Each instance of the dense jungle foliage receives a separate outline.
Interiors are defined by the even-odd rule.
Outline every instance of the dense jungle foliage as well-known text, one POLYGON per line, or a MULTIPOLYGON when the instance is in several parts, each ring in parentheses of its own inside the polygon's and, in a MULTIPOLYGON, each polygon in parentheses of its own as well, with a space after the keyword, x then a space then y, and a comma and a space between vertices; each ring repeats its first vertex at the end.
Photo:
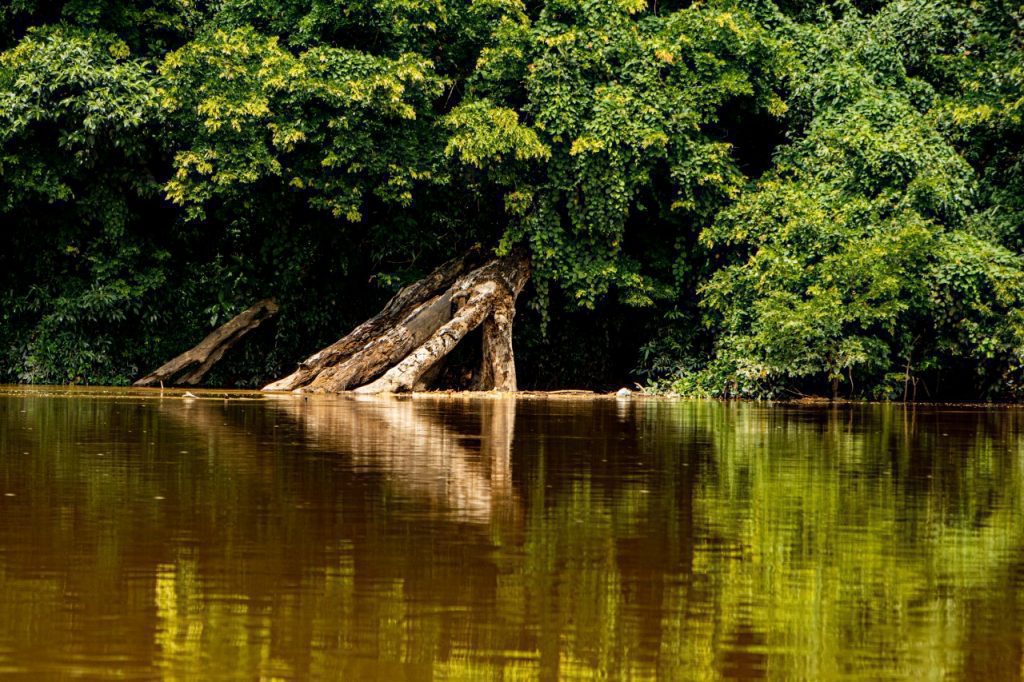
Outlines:
POLYGON ((7 0, 0 16, 0 381, 124 383, 194 344, 212 327, 262 297, 275 296, 282 313, 210 377, 211 384, 256 385, 285 371, 377 309, 400 286, 475 243, 500 252, 524 243, 532 255, 535 277, 520 306, 516 342, 523 386, 538 388, 644 382, 685 394, 752 397, 821 394, 876 398, 1020 398, 1024 386, 1024 6, 1011 0, 715 0, 691 3, 623 0, 7 0))

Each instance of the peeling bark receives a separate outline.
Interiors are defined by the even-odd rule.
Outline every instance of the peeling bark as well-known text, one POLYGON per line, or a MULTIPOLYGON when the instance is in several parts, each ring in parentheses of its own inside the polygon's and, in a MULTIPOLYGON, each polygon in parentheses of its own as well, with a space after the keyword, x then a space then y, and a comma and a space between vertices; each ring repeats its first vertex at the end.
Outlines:
POLYGON ((255 304, 212 332, 196 346, 171 360, 149 374, 136 381, 134 386, 181 385, 197 386, 224 354, 250 332, 278 313, 278 306, 273 300, 265 299, 255 304))
POLYGON ((451 318, 451 292, 446 292, 420 305, 407 318, 369 342, 344 361, 323 371, 302 389, 317 392, 340 392, 354 386, 365 384, 390 366, 401 360, 420 344, 439 326, 451 318))
POLYGON ((515 391, 517 387, 512 342, 512 327, 516 299, 530 276, 529 260, 519 251, 494 259, 475 269, 469 269, 467 257, 449 262, 424 279, 402 290, 379 315, 361 325, 345 338, 309 358, 293 374, 267 386, 264 390, 291 390, 321 392, 337 392, 354 389, 357 393, 394 393, 422 388, 446 357, 469 332, 483 324, 483 363, 475 387, 484 390, 515 391))
MULTIPOLYGON (((515 254, 491 262, 459 280, 453 288, 452 300, 455 310, 450 320, 443 324, 422 344, 377 380, 356 389, 357 393, 390 393, 410 391, 421 377, 436 363, 449 354, 466 335, 494 315, 497 308, 516 298, 528 279, 529 267, 524 256, 515 254)), ((507 361, 515 362, 511 356, 511 340, 509 336, 507 361)), ((507 368, 500 368, 494 375, 509 375, 507 368)), ((514 383, 514 365, 511 371, 514 383)), ((495 386, 481 386, 489 389, 495 386)))
POLYGON ((476 388, 485 390, 512 391, 517 391, 517 381, 512 340, 513 321, 515 314, 515 296, 503 295, 495 302, 492 314, 483 322, 482 364, 476 388))
MULTIPOLYGON (((432 302, 478 262, 479 252, 473 250, 440 266, 426 277, 402 289, 385 306, 379 314, 361 324, 340 340, 314 354, 301 363, 295 372, 264 387, 266 391, 288 391, 308 386, 328 370, 342 364, 354 355, 363 352, 369 353, 368 347, 393 331, 387 342, 393 344, 399 353, 404 344, 400 332, 396 328, 412 322, 432 302)), ((374 363, 371 357, 364 362, 355 361, 326 375, 317 389, 339 391, 356 384, 362 377, 360 365, 367 371, 374 363)))

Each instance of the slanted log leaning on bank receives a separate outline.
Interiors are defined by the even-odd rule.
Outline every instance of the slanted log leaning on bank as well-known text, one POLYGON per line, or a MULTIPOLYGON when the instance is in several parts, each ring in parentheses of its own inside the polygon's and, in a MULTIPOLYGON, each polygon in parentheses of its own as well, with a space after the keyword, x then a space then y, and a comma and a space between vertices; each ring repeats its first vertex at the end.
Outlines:
POLYGON ((266 299, 258 302, 211 332, 196 346, 166 363, 157 369, 136 381, 134 386, 181 385, 195 386, 200 383, 209 371, 224 355, 231 348, 250 332, 278 313, 278 305, 272 300, 266 299))
POLYGON ((530 277, 530 262, 524 252, 518 251, 491 259, 481 265, 477 251, 444 264, 425 278, 401 290, 378 315, 363 323, 346 336, 302 362, 295 372, 266 386, 263 390, 283 390, 321 392, 395 393, 413 390, 422 386, 424 377, 430 374, 468 333, 483 325, 482 364, 474 389, 483 390, 515 391, 517 387, 512 340, 512 327, 516 299, 530 277))

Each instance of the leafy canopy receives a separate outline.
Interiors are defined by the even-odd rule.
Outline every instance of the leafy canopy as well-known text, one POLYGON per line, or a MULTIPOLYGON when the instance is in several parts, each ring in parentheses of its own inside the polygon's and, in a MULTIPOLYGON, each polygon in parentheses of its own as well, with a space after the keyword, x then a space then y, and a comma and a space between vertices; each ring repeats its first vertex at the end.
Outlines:
POLYGON ((969 396, 1015 396, 1021 381, 1024 176, 1022 10, 997 0, 916 0, 653 3, 630 0, 394 0, 339 3, 326 0, 63 2, 16 1, 0 9, 0 300, 0 379, 122 382, 196 341, 209 326, 268 294, 283 302, 281 320, 212 380, 255 384, 329 341, 400 285, 473 243, 503 251, 526 244, 534 262, 534 292, 519 333, 523 356, 559 373, 569 364, 551 345, 569 343, 576 359, 625 354, 603 365, 630 365, 674 390, 697 394, 763 396, 810 392, 900 398, 917 387, 969 396), (572 324, 603 324, 604 350, 586 347, 598 337, 572 324))

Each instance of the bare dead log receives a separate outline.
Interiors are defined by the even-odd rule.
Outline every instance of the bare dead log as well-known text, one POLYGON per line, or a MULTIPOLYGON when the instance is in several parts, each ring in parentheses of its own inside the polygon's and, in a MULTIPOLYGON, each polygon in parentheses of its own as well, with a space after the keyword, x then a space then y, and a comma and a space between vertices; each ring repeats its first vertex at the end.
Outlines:
POLYGON ((451 318, 452 303, 450 291, 446 291, 422 304, 410 313, 408 317, 389 329, 341 362, 324 370, 302 389, 317 392, 340 392, 349 388, 365 384, 390 366, 398 362, 429 337, 432 332, 451 318))
POLYGON ((379 314, 361 324, 340 340, 314 354, 301 363, 295 372, 266 386, 263 390, 294 390, 307 386, 324 374, 323 380, 316 386, 316 390, 340 391, 370 379, 365 374, 379 372, 393 356, 401 357, 402 349, 411 342, 413 348, 420 343, 417 330, 426 324, 427 316, 436 316, 438 298, 459 278, 479 262, 479 251, 474 249, 462 256, 446 262, 424 278, 400 290, 385 306, 379 314), (368 351, 367 345, 379 341, 390 345, 390 350, 383 348, 344 367, 335 368, 361 351, 368 351), (385 362, 384 366, 373 369, 378 362, 385 362))
POLYGON ((196 346, 166 363, 157 369, 136 381, 134 386, 154 386, 162 384, 175 385, 197 385, 215 364, 223 358, 224 354, 250 332, 278 313, 278 305, 272 299, 263 299, 211 332, 196 346))
POLYGON ((483 324, 483 363, 474 388, 486 390, 515 391, 517 386, 512 343, 512 323, 515 313, 515 302, 530 275, 529 261, 524 253, 517 251, 471 270, 472 256, 467 256, 447 263, 423 280, 403 289, 380 314, 359 326, 344 338, 307 359, 293 374, 266 386, 263 390, 288 390, 322 392, 339 392, 353 389, 361 393, 401 392, 424 388, 445 358, 469 332, 483 324))
POLYGON ((515 314, 515 296, 503 293, 496 298, 491 315, 483 323, 482 362, 476 388, 482 390, 517 391, 517 381, 512 342, 513 321, 515 314))
POLYGON ((487 373, 494 380, 501 379, 502 385, 483 385, 483 389, 516 390, 514 363, 511 342, 511 320, 509 312, 531 273, 526 256, 518 252, 493 261, 461 278, 452 288, 452 304, 455 309, 450 320, 438 327, 430 337, 398 363, 373 382, 355 389, 357 393, 377 393, 410 391, 430 368, 449 354, 464 337, 487 320, 492 319, 491 333, 487 335, 489 352, 484 361, 487 373))

